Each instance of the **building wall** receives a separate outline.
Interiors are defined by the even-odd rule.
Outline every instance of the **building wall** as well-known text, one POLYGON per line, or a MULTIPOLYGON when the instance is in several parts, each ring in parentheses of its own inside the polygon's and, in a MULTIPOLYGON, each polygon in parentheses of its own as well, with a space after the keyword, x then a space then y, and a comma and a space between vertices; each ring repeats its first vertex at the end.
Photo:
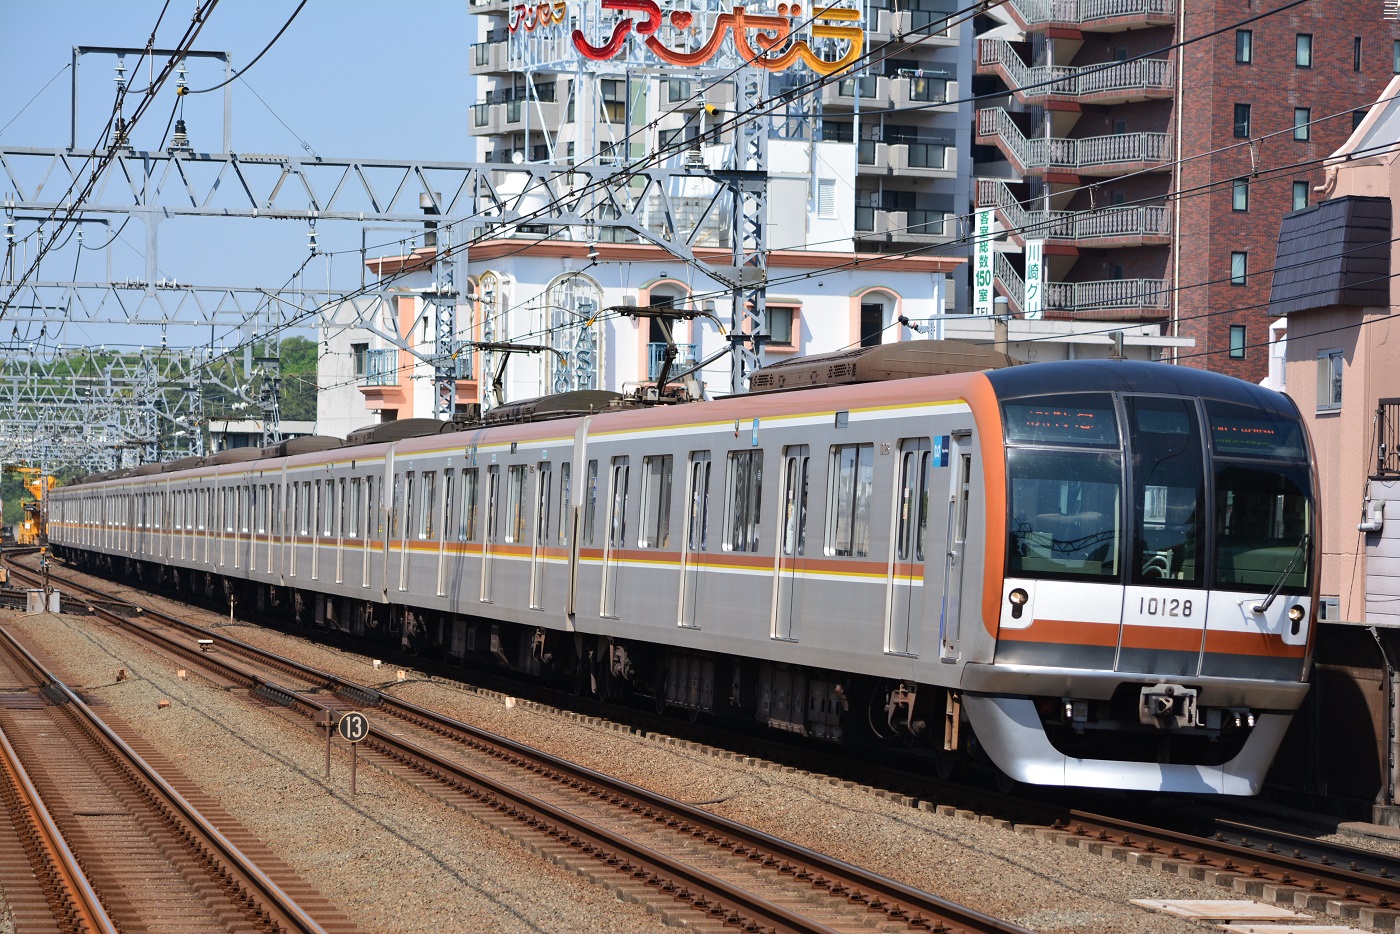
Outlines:
MULTIPOLYGON (((1351 2, 1314 2, 1259 19, 1247 27, 1253 32, 1253 62, 1236 63, 1234 29, 1179 50, 1185 79, 1180 84, 1179 267, 1176 271, 1176 333, 1196 339, 1196 349, 1180 361, 1257 382, 1268 376, 1268 298, 1280 217, 1292 209, 1292 182, 1306 180, 1310 189, 1323 181, 1321 161, 1339 147, 1353 131, 1350 114, 1313 125, 1307 142, 1292 138, 1294 108, 1310 107, 1312 119, 1371 105, 1393 73, 1393 42, 1400 37, 1400 23, 1384 20, 1378 4, 1351 2), (1230 178, 1251 177, 1248 212, 1233 211, 1230 178), (1250 134, 1257 146, 1234 136, 1234 104, 1251 105, 1250 134), (1299 32, 1313 35, 1313 67, 1300 69, 1295 63, 1295 41, 1299 32), (1231 284, 1231 252, 1247 252, 1249 272, 1244 286, 1231 284), (1247 348, 1242 360, 1228 355, 1231 324, 1245 325, 1247 348), (1361 71, 1353 69, 1353 38, 1362 37, 1361 71)), ((1182 0, 1181 36, 1198 36, 1283 4, 1283 0, 1264 0, 1246 7, 1235 0, 1182 0)))

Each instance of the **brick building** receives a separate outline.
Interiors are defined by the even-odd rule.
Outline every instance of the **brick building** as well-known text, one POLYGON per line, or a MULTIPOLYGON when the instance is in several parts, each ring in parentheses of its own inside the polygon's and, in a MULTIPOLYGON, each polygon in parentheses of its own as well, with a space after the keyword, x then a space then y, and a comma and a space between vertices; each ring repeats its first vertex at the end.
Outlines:
POLYGON ((1366 108, 1400 66, 1400 23, 1383 18, 1383 0, 1251 0, 1077 0, 1011 0, 983 19, 978 44, 978 93, 1007 89, 1006 97, 978 103, 977 206, 994 209, 1007 236, 998 257, 996 289, 1019 311, 1025 267, 1020 254, 1027 239, 1045 240, 1047 317, 1159 322, 1168 333, 1195 340, 1195 349, 1181 352, 1178 361, 1257 381, 1268 375, 1269 284, 1281 216, 1316 199, 1311 189, 1322 182, 1321 161, 1347 139, 1366 108))

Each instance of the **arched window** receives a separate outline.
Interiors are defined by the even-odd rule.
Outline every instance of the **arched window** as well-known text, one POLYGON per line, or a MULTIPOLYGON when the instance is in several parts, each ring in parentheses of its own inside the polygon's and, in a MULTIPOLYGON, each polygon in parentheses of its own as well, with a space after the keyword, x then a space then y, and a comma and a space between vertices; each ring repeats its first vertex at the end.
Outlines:
POLYGON ((561 352, 566 360, 562 362, 553 354, 547 355, 551 390, 556 393, 582 389, 600 388, 601 356, 601 334, 597 319, 602 306, 602 289, 592 278, 570 272, 555 279, 546 290, 544 316, 547 325, 547 343, 561 352))

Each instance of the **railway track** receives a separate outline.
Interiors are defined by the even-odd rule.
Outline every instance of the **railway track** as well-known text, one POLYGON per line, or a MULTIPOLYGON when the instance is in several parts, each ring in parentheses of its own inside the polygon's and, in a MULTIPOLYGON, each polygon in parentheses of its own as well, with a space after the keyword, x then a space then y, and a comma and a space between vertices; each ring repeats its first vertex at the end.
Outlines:
MULTIPOLYGON (((639 897, 698 913, 689 923, 753 932, 828 932, 869 930, 873 921, 883 930, 958 932, 1024 932, 1019 927, 533 749, 367 687, 268 653, 226 636, 143 607, 121 615, 92 602, 92 614, 136 634, 228 686, 235 686, 321 730, 351 709, 367 709, 374 723, 362 745, 394 772, 489 824, 509 826, 512 835, 557 861, 567 860, 639 897)), ((73 580, 62 581, 68 599, 88 590, 73 580)))
POLYGON ((5 782, 0 791, 12 816, 14 846, 0 846, 8 855, 0 860, 1 881, 21 924, 65 932, 178 931, 196 934, 223 932, 352 932, 355 926, 324 903, 309 886, 285 872, 273 873, 253 859, 228 816, 200 806, 161 773, 156 752, 123 739, 81 697, 56 678, 5 630, 0 629, 0 744, 5 782), (50 911, 46 920, 36 893, 50 911))

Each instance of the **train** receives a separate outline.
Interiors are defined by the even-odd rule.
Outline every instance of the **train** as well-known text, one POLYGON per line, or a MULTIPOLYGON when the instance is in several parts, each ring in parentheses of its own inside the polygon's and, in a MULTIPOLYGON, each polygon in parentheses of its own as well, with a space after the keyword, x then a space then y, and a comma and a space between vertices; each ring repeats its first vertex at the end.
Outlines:
POLYGON ((734 718, 850 746, 922 751, 931 771, 949 777, 967 763, 991 764, 1003 779, 1027 784, 1206 794, 1256 794, 1306 692, 1316 620, 1319 549, 1315 461, 1306 429, 1289 397, 1224 375, 1174 365, 1114 359, 1021 363, 985 348, 940 341, 912 341, 778 363, 752 373, 749 393, 666 405, 684 393, 577 392, 495 407, 468 426, 417 419, 383 423, 339 439, 306 438, 89 477, 50 492, 49 539, 55 555, 72 565, 435 656, 499 665, 605 699, 649 699, 659 711, 734 718))

